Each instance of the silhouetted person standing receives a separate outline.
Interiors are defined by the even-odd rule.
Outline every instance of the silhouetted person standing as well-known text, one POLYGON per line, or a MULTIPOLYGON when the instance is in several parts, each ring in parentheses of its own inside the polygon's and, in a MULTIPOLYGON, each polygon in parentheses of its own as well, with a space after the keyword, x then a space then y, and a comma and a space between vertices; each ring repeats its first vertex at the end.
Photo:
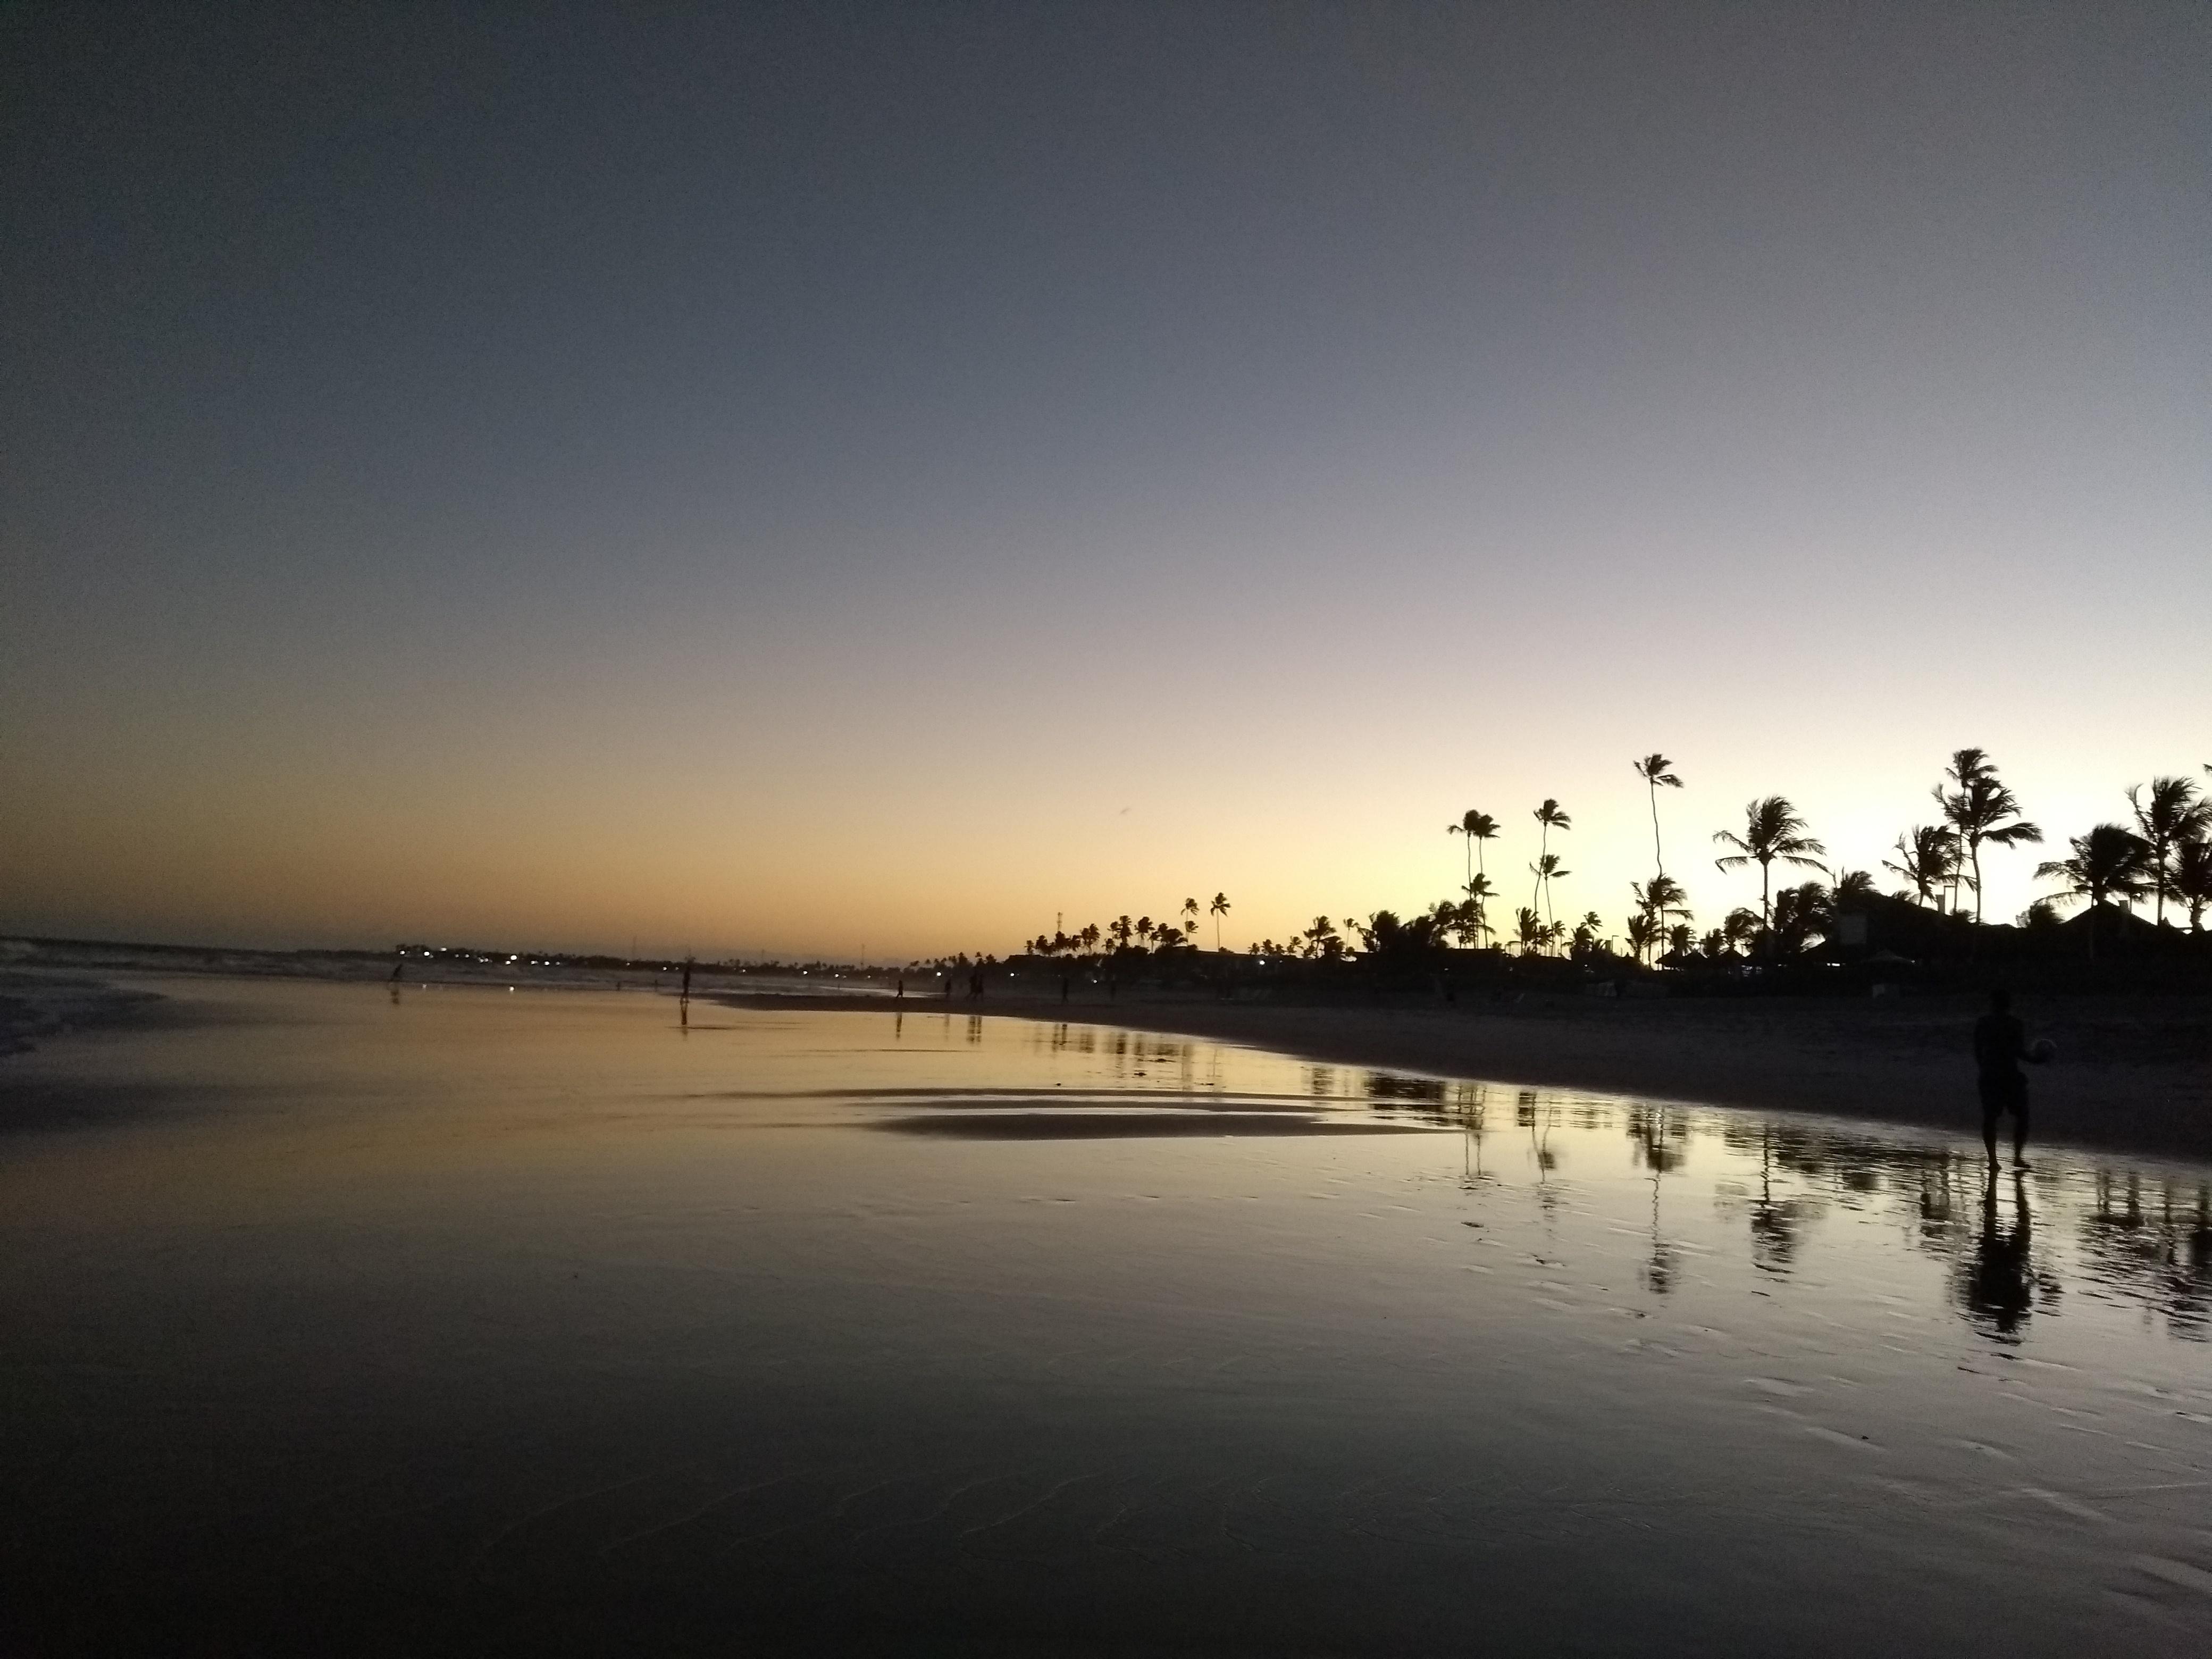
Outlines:
POLYGON ((2010 1013, 2008 992, 2000 988, 1990 994, 1990 1011, 1977 1020, 1972 1043, 1978 1068, 1978 1085, 1983 1115, 1983 1135, 1991 1166, 1997 1163, 1996 1133, 1999 1116, 2008 1112, 2014 1116, 2014 1163, 2025 1165, 2024 1150, 2029 1131, 2028 1085, 2020 1061, 2030 1058, 2022 1023, 2010 1013))

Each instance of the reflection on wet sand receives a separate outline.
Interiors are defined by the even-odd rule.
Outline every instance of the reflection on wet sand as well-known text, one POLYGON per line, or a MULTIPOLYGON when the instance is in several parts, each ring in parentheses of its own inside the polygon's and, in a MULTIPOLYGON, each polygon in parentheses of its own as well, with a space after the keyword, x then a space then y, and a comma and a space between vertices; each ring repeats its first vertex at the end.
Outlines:
POLYGON ((2207 1170, 2056 1152, 1992 1182, 1967 1120, 1954 1137, 1337 1066, 1150 1034, 907 1010, 683 1018, 645 997, 520 998, 256 984, 232 989, 227 1021, 37 1054, 9 1074, 32 1107, 0 1157, 0 1303, 10 1342, 0 1540, 36 1643, 90 1650, 838 1650, 1818 1651, 2198 1652, 2212 1566, 2201 1522, 2212 1459, 2207 1170), (41 1091, 108 1110, 40 1109, 41 1091))
MULTIPOLYGON (((1515 1127, 1525 1133, 1526 1190, 1541 1212, 1553 1212, 1570 1198, 1560 1176, 1571 1139, 1624 1137, 1650 1188, 1649 1251, 1640 1273, 1644 1288, 1662 1296, 1676 1286, 1680 1255, 1662 1226, 1668 1184, 1682 1185, 1699 1147, 1734 1155, 1708 1192, 1717 1213, 1738 1218, 1747 1260, 1763 1274, 1785 1279, 1831 1210, 1898 1220, 1919 1249, 1948 1264, 1958 1312, 1990 1339, 2015 1342, 2033 1312, 2054 1312, 2069 1275, 2089 1294, 2133 1304, 2184 1340, 2212 1338, 2212 1176, 2115 1168, 2109 1156, 2051 1152, 2037 1170, 2000 1179, 1959 1139, 1803 1120, 1762 1120, 1741 1112, 1585 1097, 1351 1066, 1299 1063, 1300 1091, 1278 1097, 1229 1091, 1237 1051, 1214 1043, 1064 1023, 1039 1028, 1030 1042, 1049 1053, 1099 1059, 1118 1088, 1048 1100, 1021 1088, 942 1097, 902 1090, 884 1096, 912 1108, 938 1098, 961 1109, 890 1118, 878 1127, 975 1139, 1103 1139, 1165 1135, 1326 1133, 1392 1128, 1455 1132, 1463 1139, 1461 1182, 1468 1188, 1516 1185, 1485 1167, 1485 1144, 1497 1109, 1510 1103, 1515 1127), (2037 1249, 2038 1205, 2043 1206, 2043 1244, 2037 1249)), ((981 1041, 972 1018, 966 1041, 981 1041)))

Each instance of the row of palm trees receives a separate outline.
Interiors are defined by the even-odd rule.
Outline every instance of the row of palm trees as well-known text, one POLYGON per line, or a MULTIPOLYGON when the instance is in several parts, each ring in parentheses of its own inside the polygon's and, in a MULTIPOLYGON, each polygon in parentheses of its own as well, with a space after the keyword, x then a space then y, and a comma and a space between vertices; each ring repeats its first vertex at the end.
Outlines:
MULTIPOLYGON (((1684 887, 1665 871, 1658 791, 1685 787, 1672 759, 1656 751, 1631 762, 1646 787, 1654 836, 1654 872, 1649 881, 1632 882, 1625 942, 1635 960, 1736 957, 1832 930, 1834 917, 1875 895, 1875 876, 1861 870, 1834 873, 1832 886, 1811 882, 1775 891, 1775 866, 1831 876, 1826 848, 1788 798, 1774 793, 1747 803, 1743 828, 1715 832, 1718 870, 1759 870, 1759 908, 1732 909, 1720 927, 1698 937, 1684 887)), ((2164 775, 2125 791, 2134 823, 2104 823, 2070 840, 2071 856, 2039 864, 2036 877, 2063 884, 2038 908, 2086 899, 2093 908, 2153 899, 2160 925, 2169 897, 2186 908, 2190 929, 2201 932, 2212 902, 2212 796, 2190 777, 2164 775)), ((1970 894, 1974 924, 1983 921, 1984 849, 2037 845, 2045 839, 1984 749, 1955 750, 1932 792, 1939 821, 1907 827, 1883 866, 1918 903, 1957 915, 1970 894)), ((1271 938, 1248 946, 1254 954, 1329 960, 1457 944, 1474 949, 1498 942, 1488 913, 1501 895, 1486 872, 1486 848, 1501 832, 1493 815, 1470 808, 1446 832, 1464 838, 1467 859, 1462 895, 1404 920, 1386 909, 1361 921, 1322 916, 1280 945, 1271 938)), ((1571 832, 1573 818, 1557 799, 1547 798, 1531 811, 1540 834, 1528 903, 1515 908, 1508 945, 1524 955, 1611 953, 1603 922, 1593 910, 1571 925, 1556 917, 1553 883, 1571 873, 1549 844, 1552 834, 1571 832)), ((1203 912, 1213 921, 1217 951, 1231 902, 1219 891, 1206 906, 1186 897, 1175 921, 1127 916, 1026 942, 1036 954, 1091 957, 1131 951, 1170 951, 1189 947, 1203 912)))
MULTIPOLYGON (((1155 921, 1147 915, 1133 919, 1125 912, 1106 925, 1089 923, 1072 934, 1063 929, 1024 941, 1024 950, 1042 956, 1086 957, 1137 951, 1167 951, 1187 948, 1199 928, 1201 907, 1197 897, 1187 897, 1181 904, 1179 920, 1155 921)), ((1214 921, 1217 951, 1221 948, 1220 925, 1233 908, 1224 892, 1218 891, 1204 909, 1214 921)))
MULTIPOLYGON (((2168 897, 2186 906, 2191 930, 2201 932, 2212 900, 2212 799, 2190 777, 2162 776, 2126 792, 2135 824, 2102 823, 2069 842, 2073 856, 2040 863, 2036 877, 2064 884, 2050 904, 2086 899, 2094 907, 2152 899, 2161 926, 2168 897)), ((1883 861, 1920 902, 1959 913, 1961 889, 1972 895, 1973 921, 1983 921, 1984 848, 2039 844, 2044 839, 1985 750, 1969 746, 1954 751, 1932 793, 1941 821, 1908 828, 1897 840, 1897 860, 1883 861)), ((1734 952, 1760 935, 1772 942, 1778 933, 1775 865, 1829 874, 1825 847, 1788 799, 1778 793, 1747 802, 1743 830, 1717 831, 1712 840, 1726 850, 1715 862, 1723 872, 1758 866, 1761 882, 1759 912, 1737 909, 1698 947, 1705 953, 1734 952)), ((1687 954, 1691 915, 1683 888, 1665 872, 1658 790, 1684 787, 1671 759, 1656 751, 1631 763, 1646 785, 1654 833, 1655 872, 1650 882, 1633 883, 1626 937, 1631 953, 1642 961, 1663 950, 1687 954)), ((1541 833, 1530 903, 1516 911, 1512 945, 1525 954, 1580 948, 1600 926, 1594 912, 1571 932, 1554 919, 1550 884, 1567 872, 1547 846, 1551 831, 1572 828, 1558 800, 1547 798, 1533 812, 1541 833)), ((1870 872, 1844 872, 1830 890, 1811 885, 1786 893, 1794 928, 1815 908, 1849 907, 1875 890, 1870 872)), ((1480 871, 1469 872, 1462 907, 1479 939, 1487 932, 1482 912, 1495 891, 1480 871)), ((1497 821, 1487 813, 1470 809, 1447 832, 1462 836, 1474 855, 1497 835, 1497 821)))
MULTIPOLYGON (((2191 931, 2202 931, 2205 910, 2212 905, 2212 800, 2193 778, 2167 775, 2125 790, 2133 824, 2108 821, 2069 840, 2072 856, 2043 861, 2036 870, 2037 878, 2062 881, 2061 899, 2087 900, 2093 907, 2153 901, 2154 924, 2163 925, 2168 899, 2185 907, 2191 931)), ((1994 766, 1981 750, 1957 750, 1936 798, 1942 811, 1942 823, 1909 828, 1895 844, 1899 857, 1884 866, 1904 879, 1918 902, 1933 906, 1946 891, 1955 912, 1961 884, 1974 895, 1974 921, 1982 920, 1980 847, 2040 843, 2041 831, 2021 817, 2016 799, 1998 781, 1994 766)))

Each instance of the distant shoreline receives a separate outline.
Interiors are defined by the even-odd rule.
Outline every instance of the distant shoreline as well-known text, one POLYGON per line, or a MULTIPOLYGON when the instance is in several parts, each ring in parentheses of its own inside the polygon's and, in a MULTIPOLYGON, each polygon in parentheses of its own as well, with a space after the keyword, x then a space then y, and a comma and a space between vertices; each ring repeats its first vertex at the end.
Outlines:
MULTIPOLYGON (((1969 1044, 1979 1000, 1966 997, 1881 1002, 1800 998, 1623 1000, 1566 996, 1456 1006, 1341 1006, 1141 999, 1132 994, 1118 1000, 914 996, 864 1012, 1006 1018, 1114 1026, 1261 1047, 1316 1061, 1718 1106, 1786 1110, 1936 1127, 1978 1138, 1980 1124, 1969 1044)), ((2071 998, 2021 1006, 2032 1033, 2058 1042, 2058 1062, 2031 1072, 2034 1140, 2212 1160, 2212 1006, 2203 999, 2071 998)), ((707 1000, 731 1006, 857 1012, 849 1000, 715 992, 707 1000)))
MULTIPOLYGON (((1320 1005, 1230 1002, 1133 991, 1113 1001, 1085 987, 1074 1000, 1001 992, 977 1000, 957 996, 753 992, 721 982, 696 987, 699 1002, 765 1010, 995 1017, 1114 1026, 1263 1048, 1318 1062, 1751 1109, 1796 1111, 1979 1134, 1967 1036, 1981 1004, 1971 996, 1869 1000, 1797 997, 1620 1000, 1534 994, 1511 1003, 1320 1005)), ((2034 1141, 2212 1161, 2212 1002, 2203 997, 2070 997, 2020 1001, 2032 1034, 2057 1042, 2058 1063, 2031 1073, 2034 1141)), ((106 983, 109 976, 179 972, 179 966, 90 963, 0 969, 0 1057, 78 1028, 132 1024, 159 1008, 158 997, 106 983)), ((514 975, 512 982, 544 989, 672 993, 668 978, 653 973, 616 987, 603 977, 514 975)), ((439 975, 436 983, 492 989, 509 982, 504 975, 439 975)), ((260 975, 374 983, 380 973, 276 974, 260 963, 260 975)), ((232 977, 218 958, 197 971, 232 977)))

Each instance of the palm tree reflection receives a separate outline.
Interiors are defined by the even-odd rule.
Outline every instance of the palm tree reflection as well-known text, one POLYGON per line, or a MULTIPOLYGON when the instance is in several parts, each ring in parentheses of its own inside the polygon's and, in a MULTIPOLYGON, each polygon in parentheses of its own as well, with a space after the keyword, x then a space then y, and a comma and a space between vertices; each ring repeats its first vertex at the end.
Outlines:
POLYGON ((1482 1144, 1486 1116, 1486 1090, 1480 1085, 1458 1085, 1453 1092, 1452 1107, 1463 1128, 1463 1166, 1461 1184, 1463 1189, 1471 1191, 1496 1181, 1483 1170, 1482 1144))
POLYGON ((1673 1288, 1678 1272, 1677 1252, 1662 1234, 1661 1215, 1661 1186, 1665 1175, 1682 1164, 1684 1156, 1669 1145, 1670 1130, 1679 1136, 1683 1126, 1671 1121, 1663 1107, 1644 1107, 1631 1114, 1628 1130, 1638 1148, 1638 1155, 1651 1176, 1650 1254, 1640 1273, 1644 1286, 1656 1294, 1666 1294, 1673 1288))
POLYGON ((1751 1247, 1754 1265, 1771 1273, 1788 1273, 1800 1241, 1797 1225, 1800 1207, 1795 1200, 1775 1200, 1773 1194, 1774 1131, 1771 1126, 1762 1126, 1760 1139, 1761 1167, 1759 1196, 1753 1206, 1750 1219, 1751 1247))

